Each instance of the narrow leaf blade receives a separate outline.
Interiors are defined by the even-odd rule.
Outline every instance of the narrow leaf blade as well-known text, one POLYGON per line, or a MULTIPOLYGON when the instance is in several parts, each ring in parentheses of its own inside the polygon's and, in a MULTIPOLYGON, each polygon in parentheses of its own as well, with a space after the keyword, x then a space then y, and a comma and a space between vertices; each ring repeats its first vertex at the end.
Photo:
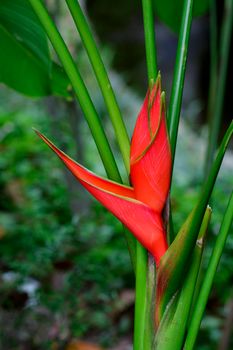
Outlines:
POLYGON ((207 207, 202 223, 198 237, 192 256, 190 267, 181 290, 176 296, 176 302, 172 301, 172 308, 168 307, 165 316, 166 321, 164 323, 163 319, 156 335, 156 346, 161 350, 180 350, 182 347, 184 337, 187 325, 188 318, 190 311, 195 288, 203 252, 205 239, 212 212, 211 208, 207 207), (176 340, 174 343, 174 338, 176 340))
POLYGON ((190 262, 190 257, 194 247, 203 217, 217 177, 224 155, 233 132, 233 121, 229 127, 221 143, 216 157, 207 180, 203 187, 197 204, 189 218, 185 224, 181 229, 173 242, 161 260, 160 267, 159 265, 157 276, 156 310, 158 317, 158 322, 159 322, 169 301, 181 285, 188 266, 190 262))

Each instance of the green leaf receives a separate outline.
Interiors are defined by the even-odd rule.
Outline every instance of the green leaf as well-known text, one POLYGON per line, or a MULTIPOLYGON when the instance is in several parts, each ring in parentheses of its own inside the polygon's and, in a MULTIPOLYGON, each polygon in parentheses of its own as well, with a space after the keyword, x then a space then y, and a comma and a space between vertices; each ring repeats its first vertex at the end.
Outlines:
POLYGON ((51 89, 54 96, 63 97, 68 100, 72 100, 72 93, 71 95, 72 88, 71 84, 69 80, 62 67, 54 62, 53 62, 52 66, 51 75, 51 89))
POLYGON ((233 193, 232 191, 228 204, 227 208, 224 215, 220 230, 217 237, 215 245, 213 249, 201 288, 197 301, 194 308, 189 326, 187 337, 185 342, 184 349, 189 350, 193 349, 204 312, 208 299, 217 269, 226 241, 227 237, 230 232, 231 227, 233 219, 233 193))
POLYGON ((156 291, 156 308, 157 322, 159 322, 167 305, 182 283, 185 274, 190 263, 192 253, 206 208, 214 186, 225 152, 233 132, 233 121, 229 127, 222 141, 216 158, 213 164, 209 175, 206 182, 203 187, 197 204, 167 251, 162 258, 158 269, 156 291))
MULTIPOLYGON (((164 313, 165 308, 168 304, 167 310, 170 306, 175 313, 174 301, 169 299, 177 299, 177 296, 175 297, 178 287, 178 285, 176 289, 171 287, 172 292, 170 290, 170 286, 172 278, 171 274, 174 272, 177 261, 177 257, 179 253, 183 248, 185 240, 190 228, 191 223, 193 218, 194 209, 183 224, 176 238, 173 242, 169 248, 167 252, 161 260, 161 263, 158 270, 156 278, 156 301, 155 308, 156 324, 159 325, 162 318, 165 323, 167 328, 169 323, 172 319, 172 316, 168 312, 164 313), (169 263, 171 260, 171 265, 167 268, 165 263, 169 263)), ((163 328, 166 326, 164 324, 163 328)))
POLYGON ((52 63, 49 52, 48 44, 46 35, 30 4, 25 0, 1 0, 0 5, 0 49, 1 53, 0 58, 0 81, 19 92, 26 95, 34 97, 40 97, 52 94, 62 96, 68 98, 68 90, 69 80, 63 72, 57 65, 52 63))
POLYGON ((36 58, 32 56, 28 50, 24 47, 12 36, 8 33, 2 25, 0 25, 0 48, 1 52, 0 59, 0 81, 12 88, 23 94, 35 97, 48 95, 50 91, 48 76, 48 72, 46 70, 36 58))
POLYGON ((198 274, 202 257, 206 235, 212 212, 209 206, 207 208, 202 223, 193 253, 190 265, 190 268, 185 279, 181 290, 172 300, 170 305, 168 306, 156 335, 156 348, 163 350, 180 350, 182 347, 184 337, 187 323, 191 307, 198 274))
POLYGON ((27 1, 23 0, 1 0, 0 5, 0 22, 9 33, 19 41, 23 43, 33 54, 34 56, 39 58, 39 59, 45 67, 49 67, 51 63, 47 41, 46 36, 39 22, 30 5, 27 1))
MULTIPOLYGON (((161 21, 165 23, 168 27, 174 31, 174 32, 179 33, 180 26, 184 0, 175 0, 177 1, 169 0, 154 0, 154 7, 156 15, 158 16, 161 21)), ((209 7, 210 1, 211 0, 196 0, 194 1, 194 5, 193 16, 195 17, 200 16, 206 13, 209 7)))
POLYGON ((21 0, 1 0, 0 5, 0 47, 1 51, 0 64, 0 81, 21 93, 31 96, 41 96, 48 95, 50 91, 49 76, 51 68, 51 62, 48 49, 47 39, 30 5, 27 1, 21 0))

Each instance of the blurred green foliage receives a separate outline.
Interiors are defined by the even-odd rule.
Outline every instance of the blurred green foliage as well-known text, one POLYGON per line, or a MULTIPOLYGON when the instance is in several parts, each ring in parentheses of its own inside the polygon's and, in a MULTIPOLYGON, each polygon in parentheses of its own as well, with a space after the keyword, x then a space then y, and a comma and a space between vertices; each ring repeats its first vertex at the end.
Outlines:
MULTIPOLYGON (((0 290, 2 318, 0 324, 2 330, 1 343, 4 349, 24 349, 24 345, 29 343, 30 349, 50 349, 57 341, 61 349, 71 337, 91 339, 111 348, 120 338, 131 334, 133 313, 133 296, 134 279, 120 223, 102 208, 98 203, 91 200, 87 214, 73 213, 70 207, 70 194, 67 190, 63 169, 59 161, 36 136, 30 127, 41 125, 49 134, 53 132, 53 122, 45 107, 46 103, 28 101, 7 90, 1 92, 0 129, 1 149, 0 166, 1 172, 0 185, 1 189, 0 196, 0 253, 1 257, 0 268, 2 282, 0 290), (25 285, 31 286, 36 282, 35 292, 29 292, 25 285), (131 291, 130 302, 125 301, 124 292, 131 291)), ((197 163, 195 156, 190 158, 190 149, 196 156, 200 150, 201 139, 186 127, 180 133, 172 194, 175 229, 178 229, 192 208, 196 200, 202 177, 202 161, 200 155, 200 168, 194 171, 197 163)), ((214 349, 221 334, 221 329, 226 311, 223 307, 232 294, 233 239, 230 235, 222 260, 200 334, 198 349, 214 349)), ((213 215, 204 264, 206 266, 227 201, 231 178, 227 164, 222 168, 212 201, 213 215)), ((71 154, 74 147, 74 142, 68 121, 62 120, 59 125, 63 132, 63 142, 71 154)), ((91 145, 84 149, 84 158, 98 168, 98 160, 90 156, 91 145)), ((82 202, 82 194, 77 194, 82 202)))
MULTIPOLYGON (((62 116, 57 114, 62 104, 56 100, 52 101, 55 116, 48 108, 48 101, 37 102, 20 97, 8 89, 1 88, 0 95, 0 280, 0 348, 6 350, 63 349, 68 341, 75 337, 95 341, 111 349, 122 338, 131 336, 133 320, 133 298, 134 278, 120 223, 95 201, 84 201, 88 196, 82 193, 76 184, 74 194, 68 185, 67 173, 59 161, 34 134, 32 125, 59 141, 58 146, 64 146, 68 153, 75 157, 76 143, 73 134, 72 122, 65 117, 68 111, 66 106, 62 116), (88 210, 74 211, 72 204, 73 199, 82 207, 86 205, 88 210)), ((188 127, 182 124, 179 137, 172 192, 172 200, 174 224, 177 231, 195 204, 203 177, 202 171, 203 167, 205 134, 198 136, 188 127)), ((227 301, 232 298, 233 238, 230 234, 219 268, 198 341, 197 349, 215 349, 220 337, 227 312, 227 301)), ((232 156, 228 155, 230 162, 223 164, 211 203, 213 210, 211 225, 203 265, 205 269, 228 200, 229 190, 232 185, 232 156)), ((111 78, 128 128, 131 132, 142 100, 125 85, 117 74, 111 71, 111 78)), ((115 148, 115 142, 101 94, 92 75, 85 55, 78 45, 78 55, 77 60, 98 111, 105 125, 111 144, 115 148)), ((103 174, 103 168, 85 125, 81 122, 78 126, 77 138, 82 138, 81 143, 84 163, 99 174, 103 174)), ((116 22, 106 15, 109 10, 105 3, 93 3, 105 19, 99 22, 103 25, 101 36, 108 35, 110 31, 106 29, 106 23, 115 30, 129 23, 129 14, 134 6, 138 9, 138 1, 134 5, 128 2, 118 8, 119 14, 116 22)), ((141 45, 133 40, 133 45, 123 49, 123 61, 127 56, 132 75, 137 76, 140 82, 140 89, 144 91, 144 71, 129 58, 130 53, 135 57, 145 55, 141 45)), ((119 52, 112 52, 106 46, 103 58, 105 62, 118 58, 119 52)), ((65 80, 56 93, 63 95, 66 84, 65 80)), ((65 21, 61 26, 64 32, 71 30, 65 21)), ((72 46, 77 45, 76 40, 72 37, 72 46)), ((124 41, 120 38, 119 45, 124 45, 124 41)), ((63 72, 56 71, 58 78, 63 72)), ((121 169, 124 168, 116 156, 121 169)))
MULTIPOLYGON (((104 174, 99 157, 86 125, 81 121, 76 119, 79 110, 75 111, 75 121, 70 120, 70 107, 55 100, 34 101, 22 97, 3 87, 0 92, 0 189, 0 305, 0 343, 2 348, 12 350, 64 348, 65 344, 73 337, 90 339, 111 349, 122 338, 131 336, 133 320, 133 298, 134 278, 120 223, 95 201, 89 199, 88 195, 81 192, 77 184, 69 188, 70 179, 65 169, 47 147, 40 141, 32 130, 33 126, 44 132, 72 157, 76 157, 77 139, 79 140, 78 158, 82 156, 84 164, 97 173, 104 174), (72 204, 74 199, 78 208, 87 206, 87 210, 74 211, 72 204)), ((174 224, 177 231, 195 204, 202 181, 205 143, 205 134, 197 135, 186 125, 181 123, 172 191, 172 200, 174 224)), ((228 239, 207 311, 207 316, 204 320, 197 349, 215 349, 221 335, 221 331, 227 312, 224 306, 232 295, 232 258, 233 239, 232 234, 228 239)), ((212 200, 213 213, 205 258, 203 264, 205 268, 227 203, 232 180, 232 156, 228 154, 228 161, 223 164, 212 200)), ((112 72, 111 79, 121 106, 126 124, 131 133, 142 99, 125 85, 119 76, 112 72)), ((99 113, 103 121, 112 146, 116 150, 113 134, 100 92, 87 64, 86 55, 79 49, 78 62, 99 113)), ((104 53, 105 62, 109 62, 112 56, 108 49, 104 53)), ((116 155, 121 171, 123 166, 116 155)))
MULTIPOLYGON (((0 167, 1 171, 0 188, 0 229, 1 233, 0 250, 1 259, 0 266, 3 282, 0 288, 0 293, 3 316, 0 322, 3 331, 1 343, 4 349, 21 349, 20 344, 29 343, 31 347, 41 349, 50 347, 51 343, 58 340, 61 347, 70 337, 82 337, 89 333, 92 337, 99 336, 103 344, 110 345, 121 332, 128 333, 131 326, 130 318, 131 314, 125 316, 118 322, 120 327, 115 327, 114 305, 122 290, 133 288, 134 281, 129 258, 123 237, 121 224, 98 204, 93 202, 87 215, 72 214, 70 209, 69 194, 66 187, 61 164, 36 136, 31 127, 35 125, 43 125, 43 129, 51 130, 50 119, 41 103, 32 103, 11 93, 7 92, 2 93, 2 108, 0 112, 0 128, 1 148, 0 167), (22 287, 29 278, 40 283, 31 303, 31 296, 22 294, 22 287), (15 309, 19 311, 14 316, 8 317, 15 309), (4 279, 9 272, 14 274, 10 278, 4 279), (7 319, 9 322, 7 327, 3 326, 7 319), (58 323, 57 331, 52 332, 58 323), (39 331, 41 321, 43 325, 39 331), (23 333, 25 339, 21 339, 23 333)), ((71 131, 64 120, 63 124, 64 138, 70 148, 75 143, 65 130, 71 131)))

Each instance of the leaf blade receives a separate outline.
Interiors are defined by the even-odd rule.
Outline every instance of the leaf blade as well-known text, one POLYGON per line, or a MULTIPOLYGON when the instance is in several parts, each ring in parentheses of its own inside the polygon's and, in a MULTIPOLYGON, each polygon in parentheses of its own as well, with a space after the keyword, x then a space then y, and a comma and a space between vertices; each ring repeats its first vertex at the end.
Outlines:
POLYGON ((211 289, 216 271, 224 248, 226 240, 232 224, 233 218, 233 193, 232 191, 228 204, 227 208, 224 215, 220 230, 218 235, 216 241, 207 269, 197 301, 196 305, 194 309, 191 321, 189 327, 189 331, 185 342, 184 349, 189 350, 193 349, 202 318, 211 289))
MULTIPOLYGON (((178 0, 174 1, 170 0, 154 0, 154 9, 156 14, 162 22, 164 22, 170 29, 176 33, 179 33, 181 20, 181 16, 184 2, 184 0, 178 0)), ((195 0, 194 3, 194 17, 197 17, 205 14, 208 10, 210 1, 208 0, 195 0)))
POLYGON ((159 295, 159 300, 156 300, 156 312, 158 312, 158 320, 160 320, 169 301, 175 293, 181 284, 185 271, 190 259, 190 255, 194 246, 207 205, 210 197, 227 147, 233 133, 233 123, 232 121, 222 141, 217 155, 213 164, 208 178, 201 191, 197 205, 194 209, 189 220, 186 224, 191 228, 187 229, 181 229, 173 242, 161 260, 157 275, 157 295, 159 295))

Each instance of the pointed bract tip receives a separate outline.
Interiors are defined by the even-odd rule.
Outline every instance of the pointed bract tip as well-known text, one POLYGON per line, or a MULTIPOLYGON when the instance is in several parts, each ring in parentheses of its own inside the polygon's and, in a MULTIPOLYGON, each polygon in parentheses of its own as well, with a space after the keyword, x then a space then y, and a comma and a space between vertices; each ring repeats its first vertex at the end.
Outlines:
POLYGON ((161 80, 159 79, 157 79, 155 83, 149 88, 148 101, 148 109, 152 108, 153 105, 156 99, 156 97, 161 96, 161 80))
POLYGON ((39 131, 37 129, 33 128, 33 129, 38 136, 50 147, 53 149, 53 145, 54 146, 50 140, 39 131))
POLYGON ((159 70, 158 73, 156 81, 157 84, 161 85, 161 73, 159 70))
POLYGON ((36 133, 40 132, 34 127, 32 127, 32 130, 36 133))
POLYGON ((152 79, 150 79, 149 84, 149 91, 152 92, 154 90, 158 91, 157 90, 158 88, 161 92, 161 74, 159 70, 156 80, 152 79))
POLYGON ((164 91, 162 91, 161 94, 161 114, 164 109, 164 112, 166 112, 166 96, 164 91))
POLYGON ((37 129, 33 127, 32 128, 32 129, 39 137, 44 139, 44 135, 37 129))
POLYGON ((155 84, 155 82, 153 78, 149 80, 149 90, 153 89, 153 88, 155 84))

